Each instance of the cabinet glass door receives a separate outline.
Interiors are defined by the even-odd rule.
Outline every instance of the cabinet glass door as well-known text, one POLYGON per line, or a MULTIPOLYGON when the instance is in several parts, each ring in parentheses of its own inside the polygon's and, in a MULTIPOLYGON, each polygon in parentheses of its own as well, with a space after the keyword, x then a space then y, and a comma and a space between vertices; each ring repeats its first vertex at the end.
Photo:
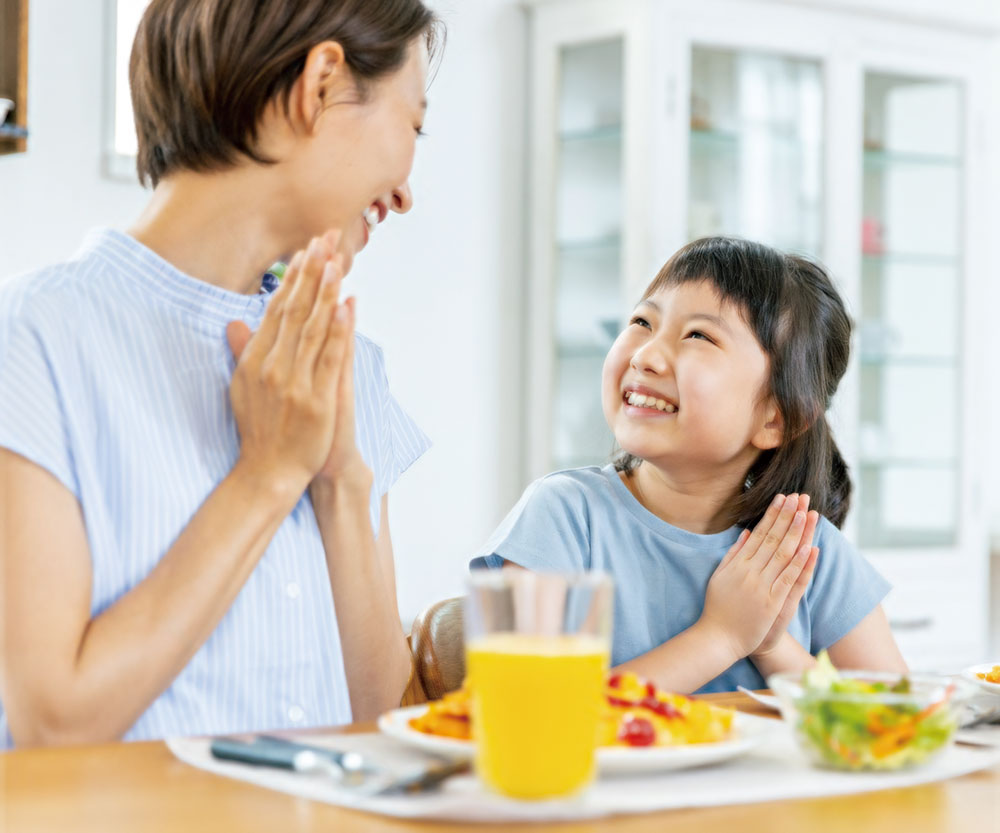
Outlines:
POLYGON ((692 50, 689 154, 688 239, 723 234, 743 236, 787 250, 821 256, 823 235, 823 86, 820 62, 760 53, 695 46, 692 50))
POLYGON ((616 38, 563 47, 559 57, 559 107, 556 197, 554 303, 554 384, 552 410, 552 466, 557 469, 606 462, 614 442, 602 414, 600 395, 601 370, 605 356, 620 327, 623 316, 621 282, 623 202, 623 39, 616 38))
POLYGON ((865 77, 863 156, 862 275, 859 333, 861 370, 860 427, 859 540, 863 547, 947 546, 955 543, 960 478, 961 318, 963 265, 960 256, 963 160, 963 93, 957 82, 870 73, 865 77))

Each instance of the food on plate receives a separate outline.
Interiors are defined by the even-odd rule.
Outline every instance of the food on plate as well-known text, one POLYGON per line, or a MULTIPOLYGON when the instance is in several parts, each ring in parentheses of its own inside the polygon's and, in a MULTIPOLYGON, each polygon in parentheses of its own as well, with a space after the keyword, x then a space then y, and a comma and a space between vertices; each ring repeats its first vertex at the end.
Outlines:
MULTIPOLYGON (((631 673, 615 674, 607 680, 599 732, 599 745, 626 747, 671 746, 717 742, 729 738, 732 728, 734 711, 681 695, 660 691, 652 684, 631 673)), ((409 721, 411 728, 427 734, 469 740, 472 736, 470 713, 471 690, 466 686, 428 704, 428 710, 409 721)))
POLYGON ((768 680, 781 699, 786 719, 793 723, 799 742, 817 763, 841 769, 856 770, 891 770, 923 763, 948 743, 957 727, 956 682, 947 678, 913 677, 861 672, 838 673, 825 651, 819 655, 817 666, 805 672, 798 682, 794 674, 776 674, 768 680))
POLYGON ((1000 665, 994 665, 991 670, 984 672, 977 672, 976 677, 987 682, 996 684, 1000 684, 1000 665))

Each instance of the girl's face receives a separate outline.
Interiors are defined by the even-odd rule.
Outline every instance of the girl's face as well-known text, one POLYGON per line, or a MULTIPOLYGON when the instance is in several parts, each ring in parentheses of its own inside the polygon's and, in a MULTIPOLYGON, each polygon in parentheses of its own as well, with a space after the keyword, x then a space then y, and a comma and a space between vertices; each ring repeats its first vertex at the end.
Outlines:
POLYGON ((775 447, 781 441, 781 417, 767 393, 769 360, 749 327, 732 304, 724 304, 714 287, 707 281, 685 283, 656 292, 637 306, 628 325, 611 347, 603 368, 602 401, 605 417, 622 449, 665 470, 695 475, 747 470, 762 449, 775 447))
MULTIPOLYGON (((334 102, 324 106, 318 116, 315 130, 302 154, 293 163, 298 169, 291 174, 300 185, 298 197, 309 214, 307 223, 311 234, 320 234, 331 228, 342 231, 342 250, 349 260, 365 246, 378 225, 390 212, 405 213, 411 208, 413 200, 408 181, 414 159, 415 143, 425 117, 428 56, 425 40, 419 37, 410 46, 406 62, 399 70, 370 84, 362 101, 353 90, 344 91, 345 81, 329 81, 323 99, 334 102)), ((319 86, 327 83, 320 73, 319 86)))

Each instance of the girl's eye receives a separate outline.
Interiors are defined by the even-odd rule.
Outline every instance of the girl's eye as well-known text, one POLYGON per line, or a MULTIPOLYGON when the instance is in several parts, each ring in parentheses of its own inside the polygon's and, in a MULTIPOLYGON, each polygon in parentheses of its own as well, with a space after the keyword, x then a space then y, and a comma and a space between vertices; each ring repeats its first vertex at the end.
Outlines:
POLYGON ((700 331, 695 330, 688 333, 687 338, 696 338, 705 340, 711 343, 714 343, 714 341, 704 333, 700 331))
POLYGON ((421 128, 423 127, 416 127, 415 130, 417 136, 420 137, 424 137, 428 134, 421 128))
POLYGON ((638 325, 651 330, 651 326, 648 321, 640 316, 633 316, 630 321, 630 325, 638 325))

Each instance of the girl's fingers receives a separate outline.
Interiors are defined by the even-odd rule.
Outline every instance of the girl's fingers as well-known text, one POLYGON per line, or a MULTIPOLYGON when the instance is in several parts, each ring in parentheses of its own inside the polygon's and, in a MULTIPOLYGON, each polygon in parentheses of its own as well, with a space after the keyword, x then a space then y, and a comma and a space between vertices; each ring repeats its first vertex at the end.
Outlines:
POLYGON ((764 515, 752 531, 747 541, 742 548, 745 558, 751 558, 758 548, 776 520, 784 504, 785 496, 780 494, 775 496, 764 515))
POLYGON ((777 576, 772 585, 772 595, 784 596, 786 601, 790 598, 794 599, 796 605, 805 591, 811 579, 818 556, 818 548, 802 546, 797 549, 794 556, 777 576))
POLYGON ((810 510, 806 516, 806 523, 803 530, 800 544, 803 546, 812 546, 815 533, 820 517, 818 512, 810 510))
POLYGON ((755 550, 751 550, 749 546, 744 548, 744 556, 749 560, 756 560, 760 569, 764 567, 778 548, 788 531, 796 514, 798 503, 798 494, 793 494, 786 497, 781 505, 774 522, 767 531, 762 534, 755 550))
POLYGON ((744 528, 741 532, 737 540, 725 555, 719 566, 720 568, 728 564, 740 551, 750 536, 750 530, 744 528))
MULTIPOLYGON (((765 548, 761 548, 761 573, 763 579, 769 586, 785 568, 789 563, 793 562, 802 545, 803 531, 807 522, 806 513, 799 511, 795 511, 791 522, 784 535, 767 560, 764 555, 765 548)), ((797 500, 794 506, 797 510, 797 500)), ((808 554, 808 545, 805 549, 808 554)))

